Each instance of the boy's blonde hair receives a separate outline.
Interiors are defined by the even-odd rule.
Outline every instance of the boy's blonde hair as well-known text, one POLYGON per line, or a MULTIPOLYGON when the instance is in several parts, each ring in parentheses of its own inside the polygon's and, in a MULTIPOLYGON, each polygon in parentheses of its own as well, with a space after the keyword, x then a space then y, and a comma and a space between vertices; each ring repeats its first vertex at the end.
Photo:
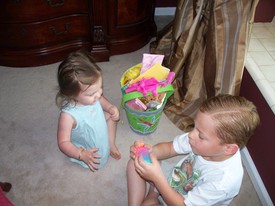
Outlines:
POLYGON ((89 52, 85 50, 79 50, 69 54, 67 58, 59 65, 57 76, 59 86, 59 90, 56 96, 56 103, 59 108, 65 107, 67 105, 63 102, 68 102, 74 99, 81 91, 81 84, 86 85, 91 85, 95 83, 101 76, 101 70, 98 66, 93 58, 89 52))
POLYGON ((249 139, 260 122, 260 119, 256 108, 254 104, 243 97, 239 96, 225 95, 220 95, 210 98, 203 102, 199 110, 204 113, 210 115, 212 119, 216 122, 216 130, 217 134, 220 139, 222 144, 238 144, 239 148, 243 148, 247 143, 249 139))

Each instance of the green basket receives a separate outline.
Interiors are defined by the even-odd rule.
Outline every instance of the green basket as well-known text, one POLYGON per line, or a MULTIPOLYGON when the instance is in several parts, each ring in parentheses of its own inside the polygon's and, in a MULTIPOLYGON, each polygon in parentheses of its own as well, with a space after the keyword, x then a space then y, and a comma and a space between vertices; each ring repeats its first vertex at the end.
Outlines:
MULTIPOLYGON (((141 111, 135 110, 127 106, 126 102, 133 99, 141 97, 143 97, 143 94, 139 92, 133 92, 125 94, 122 90, 123 97, 122 95, 122 105, 126 112, 126 114, 130 127, 134 132, 139 134, 146 135, 153 133, 157 128, 159 121, 168 98, 174 93, 174 91, 173 86, 170 84, 165 87, 158 87, 157 91, 158 93, 165 92, 166 92, 165 100, 163 102, 162 107, 156 110, 152 111, 141 111)), ((152 93, 148 91, 147 95, 152 95, 152 93)))

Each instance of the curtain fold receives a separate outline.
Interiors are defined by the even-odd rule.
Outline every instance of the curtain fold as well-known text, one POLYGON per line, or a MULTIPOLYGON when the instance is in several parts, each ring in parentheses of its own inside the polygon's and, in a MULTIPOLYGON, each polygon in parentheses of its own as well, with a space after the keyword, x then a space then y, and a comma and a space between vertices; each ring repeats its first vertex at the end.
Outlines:
POLYGON ((174 21, 158 34, 156 41, 152 42, 150 46, 150 53, 165 54, 164 65, 177 74, 173 84, 175 91, 174 95, 170 98, 166 105, 164 112, 175 125, 184 131, 190 131, 193 127, 193 119, 196 112, 201 103, 207 98, 221 94, 227 94, 238 95, 240 88, 244 66, 245 57, 254 18, 255 10, 259 0, 178 0, 174 21))

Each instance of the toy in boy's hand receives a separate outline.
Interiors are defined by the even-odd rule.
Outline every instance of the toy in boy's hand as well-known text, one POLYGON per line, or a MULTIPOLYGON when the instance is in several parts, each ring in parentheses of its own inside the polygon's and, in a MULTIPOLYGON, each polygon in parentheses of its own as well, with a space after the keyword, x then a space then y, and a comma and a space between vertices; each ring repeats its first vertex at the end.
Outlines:
POLYGON ((136 148, 135 156, 137 157, 142 156, 143 160, 149 164, 153 163, 152 162, 150 158, 150 154, 148 148, 147 148, 143 146, 140 146, 136 148))

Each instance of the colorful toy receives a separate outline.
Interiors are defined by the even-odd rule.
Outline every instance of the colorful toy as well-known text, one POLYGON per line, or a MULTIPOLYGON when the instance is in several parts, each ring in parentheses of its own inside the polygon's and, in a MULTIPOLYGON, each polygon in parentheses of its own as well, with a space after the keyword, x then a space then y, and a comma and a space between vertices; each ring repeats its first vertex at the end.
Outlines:
POLYGON ((137 148, 136 151, 135 156, 137 157, 142 156, 143 160, 149 164, 153 163, 152 162, 150 158, 150 154, 148 148, 144 147, 145 146, 141 146, 137 148))

